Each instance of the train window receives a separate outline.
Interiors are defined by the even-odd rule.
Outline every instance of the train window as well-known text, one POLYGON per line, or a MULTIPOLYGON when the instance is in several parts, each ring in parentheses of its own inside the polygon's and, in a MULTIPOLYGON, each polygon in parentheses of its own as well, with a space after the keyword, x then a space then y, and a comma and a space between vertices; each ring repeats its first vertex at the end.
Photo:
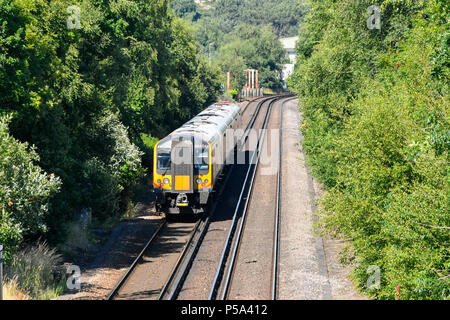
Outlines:
POLYGON ((157 157, 157 170, 159 174, 166 174, 168 170, 172 169, 171 168, 171 158, 169 153, 159 153, 157 157))
POLYGON ((194 154, 194 169, 200 174, 206 174, 209 170, 209 152, 208 148, 198 148, 200 149, 195 149, 194 154))

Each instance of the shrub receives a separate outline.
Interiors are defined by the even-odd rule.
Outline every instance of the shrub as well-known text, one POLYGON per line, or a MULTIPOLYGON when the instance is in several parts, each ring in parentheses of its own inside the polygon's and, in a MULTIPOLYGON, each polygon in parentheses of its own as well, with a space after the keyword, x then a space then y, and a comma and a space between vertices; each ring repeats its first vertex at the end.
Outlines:
POLYGON ((366 16, 362 14, 372 1, 342 1, 338 3, 314 1, 312 13, 305 21, 310 24, 304 37, 310 37, 299 48, 300 61, 290 82, 298 91, 304 118, 304 148, 314 172, 329 187, 319 204, 320 224, 325 232, 342 235, 351 239, 357 263, 353 275, 361 289, 371 296, 380 299, 394 299, 396 295, 395 287, 400 286, 402 299, 450 299, 450 265, 449 261, 450 219, 448 212, 448 158, 450 125, 448 119, 448 93, 449 65, 443 62, 448 55, 448 6, 438 0, 421 3, 385 0, 383 4, 383 28, 379 31, 368 31, 365 25, 366 16), (367 289, 368 271, 373 264, 381 270, 381 289, 367 289), (313 24, 329 26, 319 31, 313 24))
POLYGON ((4 281, 3 286, 3 299, 6 300, 29 300, 32 298, 31 297, 20 289, 18 283, 17 284, 17 279, 15 276, 15 278, 8 280, 4 281))
POLYGON ((143 153, 133 144, 129 140, 125 126, 114 115, 110 114, 100 118, 96 124, 96 129, 88 134, 89 145, 96 147, 91 154, 87 154, 87 159, 82 165, 82 179, 83 206, 92 208, 94 217, 99 218, 104 218, 118 214, 121 210, 121 206, 127 205, 127 200, 121 198, 129 189, 144 173, 141 163, 141 157, 143 153))
POLYGON ((22 143, 10 136, 8 132, 8 123, 10 118, 2 117, 0 120, 0 243, 4 244, 6 260, 8 260, 12 251, 19 245, 24 237, 30 237, 46 232, 47 228, 45 218, 48 213, 50 197, 59 190, 61 183, 58 177, 53 174, 47 174, 38 166, 33 163, 40 160, 34 148, 29 148, 27 143, 22 143))
POLYGON ((73 260, 78 257, 78 258, 82 258, 82 254, 88 253, 94 247, 92 235, 87 225, 78 221, 72 221, 65 224, 66 229, 67 227, 67 236, 64 243, 59 243, 57 247, 59 252, 63 254, 65 258, 73 260))
POLYGON ((45 242, 41 242, 28 247, 13 254, 10 261, 5 269, 5 277, 10 283, 14 283, 17 288, 35 299, 48 299, 62 293, 64 289, 64 279, 58 269, 62 261, 61 256, 57 254, 55 249, 50 249, 45 242))
POLYGON ((238 95, 238 91, 237 89, 233 89, 228 92, 228 93, 232 98, 233 100, 237 100, 238 95))
POLYGON ((150 135, 142 133, 141 135, 142 145, 140 148, 144 152, 143 159, 143 166, 150 169, 153 168, 153 154, 154 148, 159 139, 150 135))

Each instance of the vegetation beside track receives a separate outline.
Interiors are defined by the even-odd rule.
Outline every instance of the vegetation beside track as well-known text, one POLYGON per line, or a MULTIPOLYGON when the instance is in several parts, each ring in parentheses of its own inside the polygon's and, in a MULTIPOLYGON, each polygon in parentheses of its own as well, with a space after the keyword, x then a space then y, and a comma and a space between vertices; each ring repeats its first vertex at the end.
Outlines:
POLYGON ((329 233, 342 235, 351 240, 354 255, 348 257, 356 261, 354 276, 360 288, 373 297, 380 299, 450 299, 450 216, 448 210, 449 91, 449 3, 445 1, 409 1, 391 0, 377 1, 381 6, 381 29, 368 30, 367 23, 370 14, 366 10, 375 2, 369 0, 355 1, 311 0, 309 11, 301 28, 298 46, 298 63, 289 84, 298 93, 303 119, 304 149, 315 174, 329 190, 320 201, 320 225, 329 233), (380 271, 381 286, 376 286, 376 270, 380 271), (374 284, 371 290, 367 285, 374 284), (396 288, 400 289, 399 297, 396 288))
POLYGON ((0 243, 4 245, 5 262, 8 268, 14 260, 14 254, 39 238, 54 246, 70 240, 74 221, 78 223, 81 214, 96 225, 122 215, 129 210, 135 187, 151 165, 152 149, 157 137, 163 137, 211 103, 221 94, 220 69, 209 64, 202 54, 188 24, 174 15, 168 0, 126 1, 77 1, 68 0, 46 1, 0 0, 0 243))

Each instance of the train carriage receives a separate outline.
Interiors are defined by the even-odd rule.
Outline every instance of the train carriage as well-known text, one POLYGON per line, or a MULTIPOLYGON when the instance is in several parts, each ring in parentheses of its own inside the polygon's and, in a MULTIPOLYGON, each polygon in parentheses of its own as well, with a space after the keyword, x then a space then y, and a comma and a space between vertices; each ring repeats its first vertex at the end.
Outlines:
POLYGON ((153 184, 156 195, 157 209, 168 214, 192 213, 196 214, 203 212, 212 194, 217 187, 217 179, 224 168, 228 153, 233 149, 235 145, 226 145, 228 129, 237 129, 239 125, 239 117, 241 109, 238 105, 228 102, 219 102, 210 106, 195 117, 157 143, 154 150, 154 161, 153 184))

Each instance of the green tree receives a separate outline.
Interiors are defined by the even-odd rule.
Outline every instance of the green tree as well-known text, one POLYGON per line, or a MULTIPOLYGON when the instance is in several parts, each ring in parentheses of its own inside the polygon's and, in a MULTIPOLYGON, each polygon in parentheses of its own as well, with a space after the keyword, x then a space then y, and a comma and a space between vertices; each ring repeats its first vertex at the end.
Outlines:
POLYGON ((238 35, 229 35, 228 41, 221 49, 219 53, 219 63, 223 71, 230 71, 237 76, 233 76, 233 88, 240 89, 245 82, 243 74, 244 68, 250 68, 259 70, 259 83, 261 87, 268 87, 276 89, 282 88, 281 76, 283 63, 287 63, 286 54, 280 42, 272 32, 269 26, 261 28, 245 25, 241 25, 238 30, 238 35))
POLYGON ((304 119, 303 146, 315 173, 328 189, 320 203, 320 224, 325 231, 352 239, 356 264, 353 275, 362 290, 376 298, 394 299, 396 286, 401 286, 401 299, 448 299, 450 295, 448 248, 450 242, 448 206, 448 151, 449 147, 448 96, 449 65, 448 4, 440 1, 385 1, 381 3, 382 19, 381 30, 369 30, 366 25, 368 17, 367 10, 373 1, 311 1, 311 9, 300 30, 299 57, 295 72, 288 84, 297 91, 304 119), (367 288, 368 267, 374 265, 381 268, 381 286, 380 290, 367 288))
POLYGON ((14 115, 9 128, 15 138, 36 146, 39 166, 61 178, 63 183, 60 191, 51 201, 46 221, 51 231, 47 233, 48 239, 58 241, 64 237, 64 223, 75 216, 83 207, 91 207, 95 218, 103 218, 121 213, 127 207, 131 188, 143 174, 142 157, 150 167, 151 148, 145 145, 151 137, 162 137, 214 100, 220 92, 219 71, 200 57, 200 51, 188 26, 175 17, 168 0, 125 1, 74 1, 64 0, 50 1, 42 0, 34 1, 0 0, 0 113, 14 115), (72 29, 70 22, 73 18, 81 20, 72 29), (69 9, 79 7, 80 16, 69 9), (144 156, 138 147, 145 151, 144 156))
POLYGON ((223 33, 229 33, 236 29, 239 25, 246 24, 256 26, 260 26, 270 25, 274 33, 279 37, 296 35, 298 31, 298 27, 305 11, 305 6, 301 4, 298 0, 286 0, 277 2, 269 0, 217 0, 214 5, 213 16, 220 21, 220 27, 223 33))
POLYGON ((201 14, 197 12, 197 6, 194 0, 173 0, 171 4, 171 6, 175 12, 178 16, 186 19, 191 21, 195 21, 199 19, 201 14))

